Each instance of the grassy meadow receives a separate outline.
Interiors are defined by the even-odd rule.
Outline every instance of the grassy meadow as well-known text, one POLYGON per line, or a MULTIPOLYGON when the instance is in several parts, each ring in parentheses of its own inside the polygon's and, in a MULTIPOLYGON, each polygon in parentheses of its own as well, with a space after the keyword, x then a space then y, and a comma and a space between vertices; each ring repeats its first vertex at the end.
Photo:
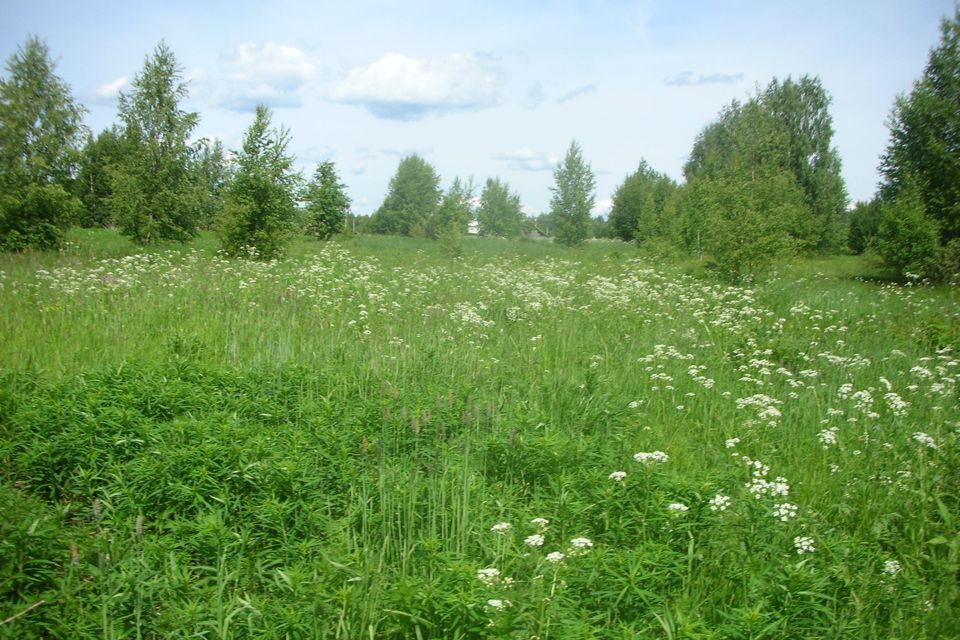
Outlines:
POLYGON ((960 638, 960 352, 960 303, 956 289, 891 284, 872 275, 867 259, 846 257, 782 264, 771 279, 747 288, 722 285, 698 264, 660 264, 622 243, 598 242, 573 251, 538 242, 467 239, 458 258, 436 242, 380 237, 298 243, 283 261, 257 262, 220 257, 214 239, 144 251, 108 231, 74 231, 62 252, 0 255, 0 638, 960 638))

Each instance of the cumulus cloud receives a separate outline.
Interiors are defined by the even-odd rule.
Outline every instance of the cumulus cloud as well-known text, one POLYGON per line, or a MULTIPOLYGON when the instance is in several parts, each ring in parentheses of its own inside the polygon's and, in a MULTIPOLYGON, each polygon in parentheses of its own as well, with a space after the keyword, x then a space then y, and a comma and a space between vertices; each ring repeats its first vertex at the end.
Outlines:
POLYGON ((343 81, 334 88, 330 97, 335 101, 364 107, 376 117, 399 120, 416 120, 432 112, 440 113, 489 107, 497 104, 503 73, 490 57, 455 53, 441 59, 431 60, 410 57, 397 53, 389 53, 373 63, 352 69, 343 81))
POLYGON ((559 97, 556 101, 559 105, 581 96, 596 92, 597 88, 595 84, 590 84, 574 89, 559 97))
POLYGON ((559 157, 536 152, 526 147, 513 151, 496 155, 492 158, 505 162, 508 169, 512 170, 531 171, 552 171, 559 161, 559 157))
POLYGON ((606 199, 602 199, 595 201, 593 206, 591 212, 596 215, 603 215, 607 214, 611 211, 613 203, 612 199, 608 198, 606 199))
POLYGON ((725 74, 719 73, 706 75, 700 74, 695 74, 691 71, 685 71, 669 76, 664 79, 664 83, 669 86, 696 86, 710 84, 735 84, 743 80, 743 73, 731 74, 725 74))
POLYGON ((98 86, 94 89, 94 96, 97 101, 110 101, 117 97, 119 93, 129 82, 128 76, 120 76, 112 81, 98 86))
POLYGON ((271 43, 263 44, 244 43, 220 55, 220 79, 223 84, 220 105, 229 109, 244 112, 253 111, 258 103, 262 103, 272 107, 297 107, 302 105, 302 89, 320 73, 320 64, 300 49, 292 46, 271 43))

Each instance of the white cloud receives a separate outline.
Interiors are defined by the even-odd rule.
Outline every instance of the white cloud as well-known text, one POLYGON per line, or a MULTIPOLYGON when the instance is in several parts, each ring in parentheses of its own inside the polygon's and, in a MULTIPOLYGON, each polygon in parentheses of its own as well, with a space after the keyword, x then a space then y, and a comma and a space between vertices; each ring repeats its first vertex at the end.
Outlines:
POLYGON ((226 108, 238 111, 252 111, 259 102, 274 107, 296 107, 302 105, 302 89, 320 74, 320 64, 302 50, 292 46, 271 43, 263 44, 244 43, 229 51, 220 54, 220 78, 223 84, 220 104, 226 108))
POLYGON ((595 201, 591 211, 594 215, 605 214, 609 213, 612 208, 613 203, 612 199, 608 198, 595 201))
POLYGON ((128 76, 120 76, 112 81, 98 86, 94 91, 95 98, 99 100, 111 100, 117 97, 120 91, 128 84, 129 80, 128 76))
POLYGON ((742 73, 732 74, 717 73, 705 75, 703 74, 695 74, 691 71, 684 71, 664 78, 664 83, 669 86, 696 86, 710 84, 736 84, 742 81, 744 76, 742 73))
POLYGON ((556 103, 561 104, 567 102, 581 96, 596 92, 597 88, 595 84, 590 84, 574 89, 557 98, 556 103))
POLYGON ((505 162, 509 170, 536 171, 552 171, 559 161, 559 157, 536 152, 526 147, 513 151, 496 155, 492 158, 505 162))
POLYGON ((478 109, 497 105, 503 73, 490 57, 455 53, 436 60, 413 58, 397 53, 389 53, 373 63, 352 69, 343 81, 332 90, 330 97, 334 101, 366 107, 376 117, 401 120, 419 119, 428 113, 478 109))

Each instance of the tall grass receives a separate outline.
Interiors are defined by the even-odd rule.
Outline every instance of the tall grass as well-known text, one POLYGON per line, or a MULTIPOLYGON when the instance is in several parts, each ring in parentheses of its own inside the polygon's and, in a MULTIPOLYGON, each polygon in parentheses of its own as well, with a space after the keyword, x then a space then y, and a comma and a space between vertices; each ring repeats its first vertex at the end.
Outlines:
POLYGON ((286 261, 255 263, 218 257, 213 239, 143 253, 108 232, 82 232, 60 253, 0 257, 0 507, 0 637, 635 638, 949 637, 960 633, 957 440, 958 308, 955 290, 895 286, 858 278, 865 265, 854 258, 786 264, 770 283, 733 289, 668 265, 648 264, 624 244, 599 243, 574 251, 534 242, 467 241, 455 260, 429 242, 377 237, 296 245, 286 261))

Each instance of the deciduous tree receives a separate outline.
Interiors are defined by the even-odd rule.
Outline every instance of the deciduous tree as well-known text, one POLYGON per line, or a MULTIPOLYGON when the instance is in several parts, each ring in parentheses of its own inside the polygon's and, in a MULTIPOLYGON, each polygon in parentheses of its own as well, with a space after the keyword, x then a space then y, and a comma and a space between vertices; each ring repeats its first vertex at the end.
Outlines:
POLYGON ((69 193, 76 169, 83 132, 81 124, 83 109, 74 102, 67 84, 55 74, 55 67, 45 43, 32 36, 8 60, 6 69, 8 75, 0 80, 0 249, 53 248, 61 243, 64 231, 80 212, 79 201, 69 193))
POLYGON ((573 141, 563 160, 554 172, 555 185, 550 189, 553 193, 551 200, 551 213, 556 241, 567 246, 577 246, 583 243, 589 235, 590 213, 594 203, 595 191, 595 177, 589 164, 584 161, 581 150, 577 142, 573 141))
POLYGON ((389 185, 388 193, 382 205, 372 216, 371 227, 375 233, 415 236, 425 236, 429 220, 435 215, 441 199, 438 174, 433 166, 415 153, 402 159, 389 185))
POLYGON ((187 85, 182 81, 182 70, 171 51, 162 41, 146 59, 142 70, 135 76, 130 93, 121 93, 118 108, 126 150, 124 162, 114 168, 110 202, 114 217, 124 233, 141 245, 165 239, 186 241, 195 236, 200 225, 202 194, 191 168, 192 151, 188 139, 198 123, 198 114, 181 110, 181 103, 188 95, 187 85))
POLYGON ((258 104, 254 121, 245 133, 242 148, 235 153, 235 173, 226 193, 223 221, 221 232, 225 251, 230 255, 251 257, 268 260, 282 255, 288 242, 296 229, 297 217, 296 194, 301 181, 300 175, 293 170, 293 157, 288 153, 289 133, 283 128, 278 129, 271 126, 271 116, 266 106, 258 104))
POLYGON ((508 184, 497 178, 488 178, 481 194, 477 215, 481 235, 509 238, 519 237, 522 233, 524 217, 522 211, 519 194, 511 191, 508 184))
POLYGON ((326 240, 343 230, 347 215, 350 210, 351 201, 346 192, 346 185, 342 183, 337 173, 334 161, 325 161, 318 164, 311 180, 307 185, 303 193, 306 209, 308 224, 307 231, 321 240, 326 240))
POLYGON ((923 210, 939 227, 939 243, 943 245, 960 237, 960 8, 956 8, 952 19, 944 19, 941 26, 941 41, 931 50, 923 76, 915 83, 911 94, 897 98, 889 123, 890 140, 880 166, 884 181, 881 187, 881 198, 888 203, 895 201, 903 191, 915 188, 923 206, 923 210))

